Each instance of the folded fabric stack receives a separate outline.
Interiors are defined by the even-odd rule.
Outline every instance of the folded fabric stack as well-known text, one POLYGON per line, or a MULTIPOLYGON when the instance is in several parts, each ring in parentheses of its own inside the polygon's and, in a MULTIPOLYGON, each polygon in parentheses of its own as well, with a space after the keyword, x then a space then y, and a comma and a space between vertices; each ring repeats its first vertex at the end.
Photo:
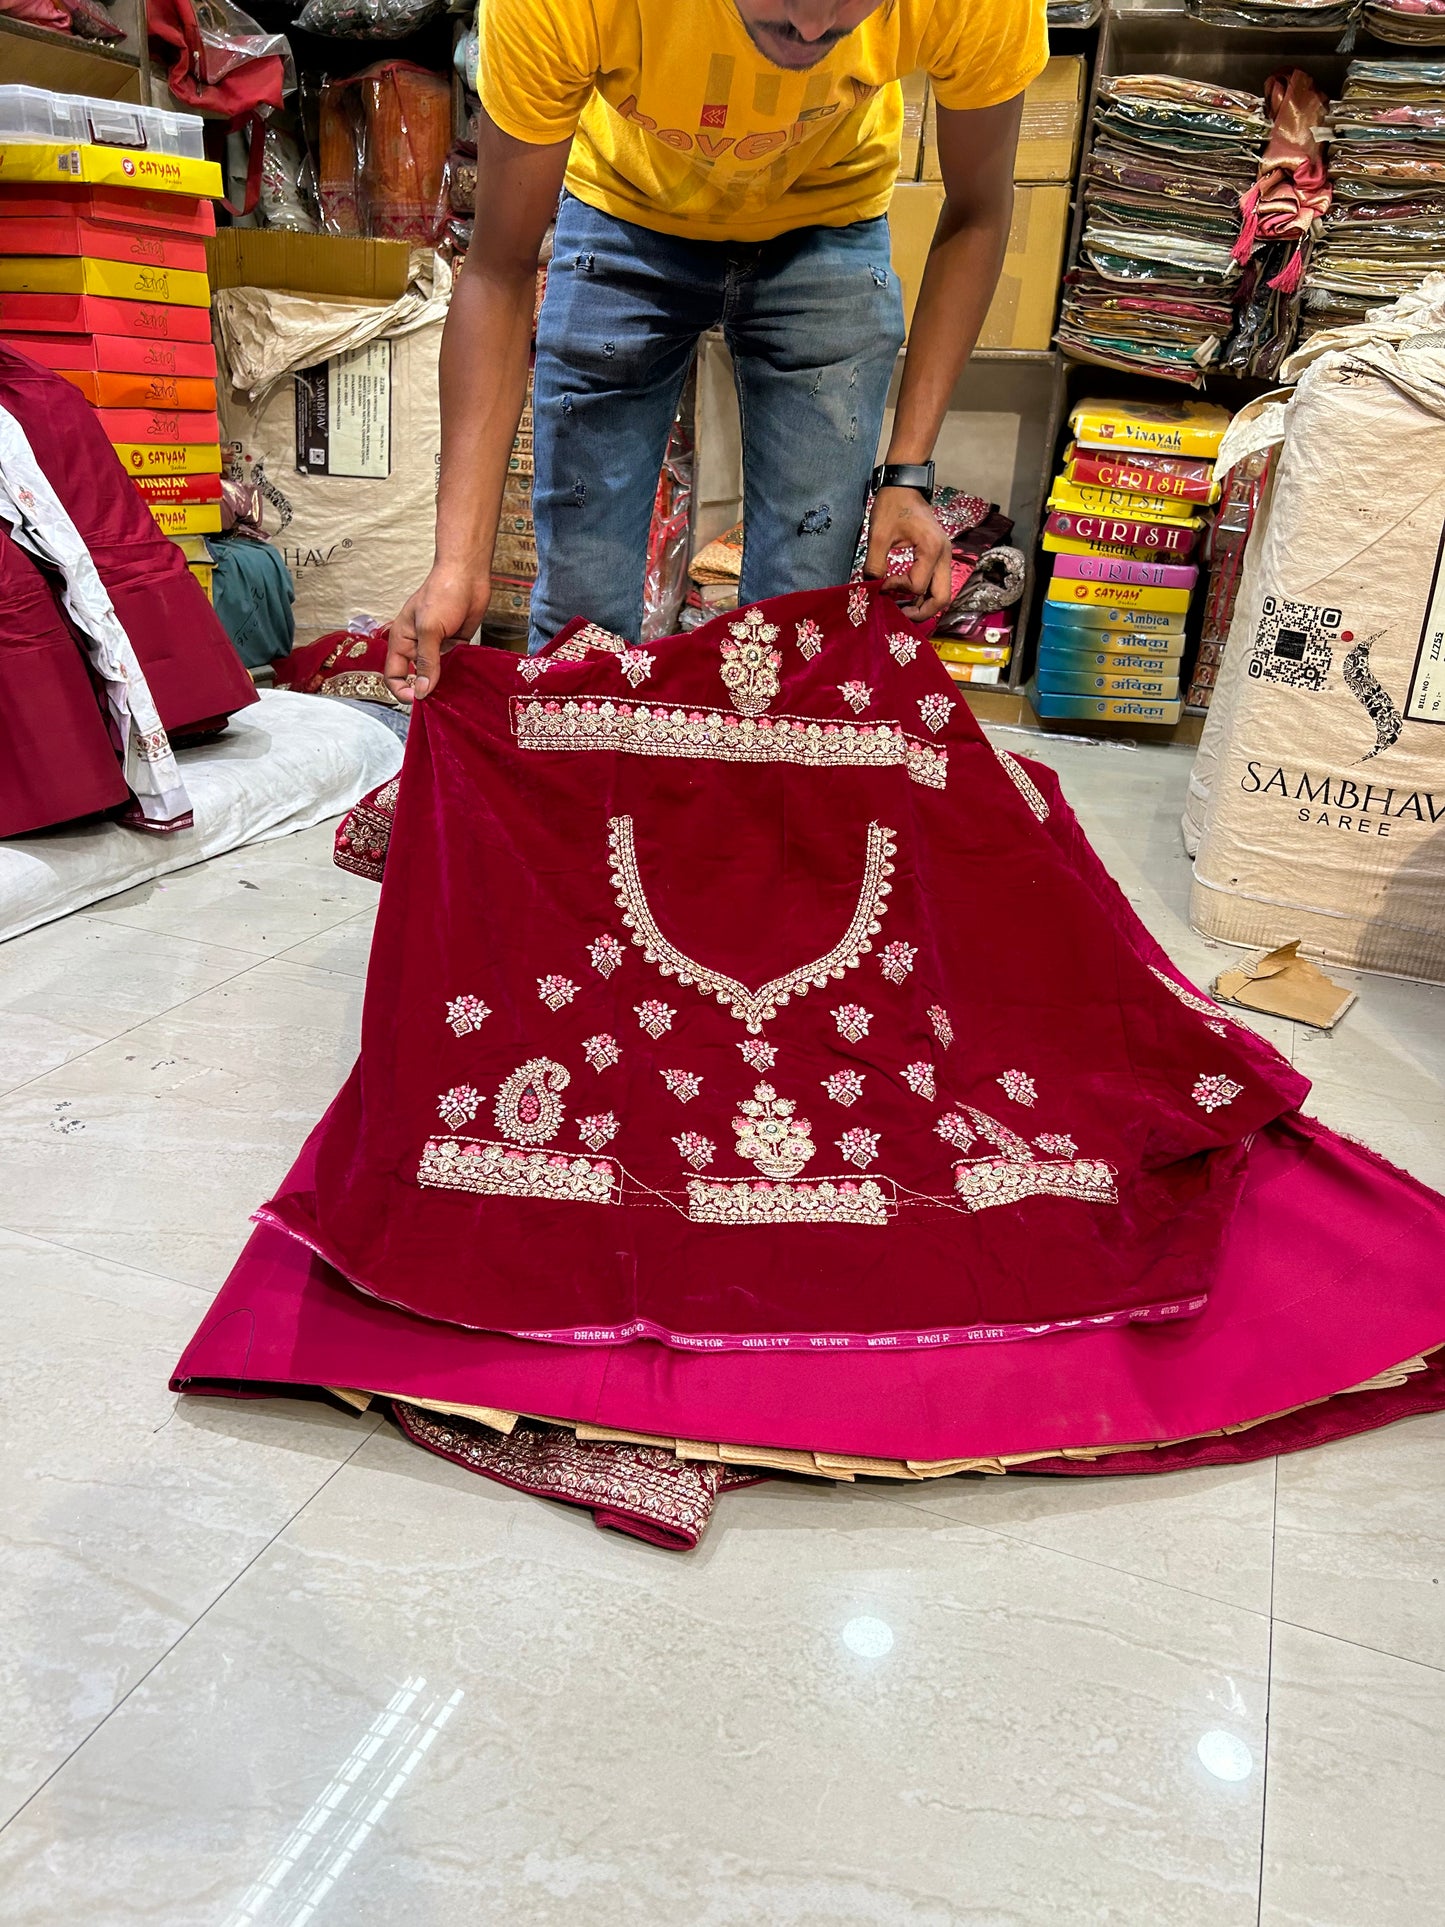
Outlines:
POLYGON ((1086 220, 1079 263, 1067 274, 1058 344, 1074 358, 1197 386, 1232 328, 1240 269, 1233 252, 1241 228, 1240 199, 1255 183, 1261 146, 1270 128, 1259 96, 1172 76, 1135 74, 1101 81, 1085 184, 1086 220))
POLYGON ((211 594, 211 561, 203 537, 222 528, 219 436, 205 238, 216 231, 211 196, 221 191, 219 168, 202 158, 200 117, 16 86, 0 87, 0 140, 5 142, 4 180, 0 184, 0 339, 66 377, 94 406, 112 444, 159 526, 180 544, 203 590, 211 594))
POLYGON ((1194 18, 1211 25, 1229 28, 1265 28, 1285 33, 1333 31, 1350 26, 1360 15, 1360 0, 1186 0, 1186 10, 1194 18))
POLYGON ((1417 287, 1426 275, 1445 267, 1445 62, 1360 60, 1350 63, 1342 95, 1332 109, 1333 140, 1330 153, 1333 205, 1306 277, 1304 335, 1355 321, 1417 287))
POLYGON ((1362 15, 1367 30, 1377 38, 1402 45, 1435 47, 1445 45, 1445 0, 1366 0, 1362 15))
POLYGON ((692 628, 720 612, 736 609, 738 603, 743 544, 743 524, 739 522, 705 545, 692 560, 688 569, 690 584, 683 615, 683 628, 692 628))
POLYGON ((1049 498, 1043 548, 1055 558, 1046 601, 1033 702, 1039 716, 1173 725, 1181 712, 1180 680, 1187 612, 1200 571, 1190 559, 1205 523, 1199 509, 1218 499, 1212 464, 1230 418, 1226 411, 1209 403, 1084 401, 1070 415, 1074 437, 1049 498))

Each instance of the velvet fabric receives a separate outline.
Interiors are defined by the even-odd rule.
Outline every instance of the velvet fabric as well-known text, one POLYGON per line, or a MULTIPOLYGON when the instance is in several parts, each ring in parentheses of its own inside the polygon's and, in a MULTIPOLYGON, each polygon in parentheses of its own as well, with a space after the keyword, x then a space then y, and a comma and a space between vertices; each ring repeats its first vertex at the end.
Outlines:
POLYGON ((569 627, 540 659, 459 650, 412 727, 374 942, 360 1061, 319 1134, 313 1185, 290 1184, 266 1213, 372 1296, 443 1322, 583 1347, 646 1340, 691 1349, 936 1348, 1038 1338, 1067 1321, 1169 1320, 1201 1312, 1244 1172, 1246 1139, 1303 1098, 1305 1080, 1212 1006, 1197 1009, 1137 954, 1061 844, 1038 788, 993 753, 935 656, 889 602, 859 586, 784 598, 639 651, 589 628, 569 627))

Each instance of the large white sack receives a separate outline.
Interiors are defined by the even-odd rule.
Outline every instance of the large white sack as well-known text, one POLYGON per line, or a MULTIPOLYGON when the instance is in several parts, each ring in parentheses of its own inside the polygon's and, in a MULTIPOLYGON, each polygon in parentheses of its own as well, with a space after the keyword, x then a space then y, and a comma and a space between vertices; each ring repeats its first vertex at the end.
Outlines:
POLYGON ((1378 321, 1308 345, 1294 360, 1303 371, 1292 400, 1276 413, 1284 434, 1266 514, 1256 525, 1220 680, 1223 703, 1190 808, 1202 814, 1190 918, 1205 935, 1243 945, 1272 945, 1292 938, 1339 964, 1445 982, 1445 421, 1445 277, 1433 277, 1378 321))

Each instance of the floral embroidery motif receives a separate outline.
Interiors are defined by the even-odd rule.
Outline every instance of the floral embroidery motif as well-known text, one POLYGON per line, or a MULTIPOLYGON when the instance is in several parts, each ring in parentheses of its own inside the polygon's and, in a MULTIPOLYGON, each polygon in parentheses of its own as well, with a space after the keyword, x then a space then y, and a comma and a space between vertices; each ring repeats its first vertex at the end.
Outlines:
POLYGON ((971 1211, 1017 1203, 1034 1196, 1051 1196, 1098 1204, 1114 1204, 1118 1202, 1115 1169, 1103 1161, 1079 1159, 1069 1162, 987 1160, 955 1166, 955 1190, 971 1211))
POLYGON ((552 658, 529 655, 519 657, 517 665, 519 675, 529 683, 536 681, 551 665, 552 658))
POLYGON ((1183 986, 1157 967, 1150 964, 1149 970, 1163 986, 1182 1003, 1197 1013, 1214 1020, 1208 1027, 1222 1037, 1228 1034, 1226 1027, 1220 1020, 1225 1014, 1219 1006, 1183 986))
POLYGON ((1228 1035, 1226 1024, 1222 1022, 1208 1021, 1205 1027, 1216 1035, 1222 1038, 1228 1035))
POLYGON ((702 1079, 700 1075, 673 1069, 660 1071, 663 1080, 670 1093, 682 1103, 688 1103, 698 1096, 701 1089, 702 1079))
POLYGON ((554 1012, 571 1002, 577 993, 578 985, 573 981, 561 975, 553 974, 537 980, 539 998, 554 1012))
POLYGON ((931 1101, 936 1097, 936 1084, 934 1068, 930 1063, 919 1061, 906 1065, 900 1074, 916 1095, 931 1101))
POLYGON ((633 688, 637 688, 651 674, 655 661, 654 655, 638 647, 628 647, 619 658, 619 665, 625 678, 633 688))
POLYGON ((695 986, 701 995, 714 998, 755 1035, 793 996, 804 996, 811 987, 824 988, 830 977, 840 979, 870 950, 886 910, 896 848, 891 830, 875 822, 869 825, 863 878, 852 919, 840 942, 824 956, 753 989, 692 959, 661 934, 648 903, 637 863, 632 817, 622 816, 610 819, 611 867, 617 898, 633 941, 664 976, 675 976, 680 984, 695 986))
POLYGON ((877 1159, 880 1141, 879 1134, 855 1126, 848 1130, 836 1141, 846 1160, 861 1169, 877 1159))
POLYGON ((822 627, 812 618, 806 618, 796 623, 796 641, 800 652, 806 660, 811 660, 819 651, 823 645, 824 637, 822 627))
POLYGON ((867 1037, 871 1020, 871 1013, 859 1004, 846 1004, 835 1008, 832 1014, 838 1031, 848 1042, 857 1043, 867 1037))
POLYGON ((851 1068, 835 1072, 821 1082, 828 1096, 834 1101, 848 1108, 862 1096, 864 1083, 863 1074, 851 1068))
POLYGON ((954 1040, 954 1031, 946 1010, 941 1005, 932 1005, 926 1013, 940 1043, 945 1049, 949 1048, 954 1040))
POLYGON ((850 585, 847 603, 847 611, 849 620, 855 627, 863 625, 867 618, 869 606, 869 597, 866 585, 860 581, 850 585))
POLYGON ((950 1111, 938 1120, 934 1128, 936 1133, 944 1142, 952 1144, 956 1149, 966 1152, 975 1141, 977 1135, 966 1117, 958 1111, 950 1111))
POLYGON ((975 1107, 966 1105, 962 1108, 979 1135, 1007 1160, 1030 1162, 1035 1155, 1028 1143, 1021 1135, 975 1107))
POLYGON ((580 1138, 594 1151, 599 1151, 616 1136, 620 1127, 618 1120, 612 1112, 580 1117, 577 1121, 580 1138))
POLYGON ((1046 1133, 1038 1136, 1033 1140, 1035 1146, 1048 1154, 1068 1158, 1077 1156, 1078 1147, 1074 1140, 1066 1134, 1046 1133))
POLYGON ((527 1061, 506 1079, 499 1090, 494 1107, 495 1124, 502 1136, 520 1143, 536 1145, 548 1143, 558 1135, 563 1119, 563 1107, 559 1095, 570 1083, 570 1074, 563 1065, 542 1056, 527 1061))
POLYGON ((896 632, 888 636, 887 642, 890 653, 899 664, 906 667, 912 663, 920 646, 919 639, 904 632, 896 632))
POLYGON ((557 656, 572 660, 581 660, 589 648, 620 656, 624 655, 632 646, 626 639, 592 622, 585 622, 557 652, 557 656))
POLYGON ((764 1082, 757 1084, 752 1097, 739 1102, 740 1115, 732 1120, 738 1156, 754 1164, 765 1177, 779 1179, 794 1178, 816 1153, 809 1121, 794 1118, 796 1101, 779 1097, 772 1086, 764 1082))
POLYGON ((840 693, 856 715, 868 707, 872 697, 871 687, 856 678, 838 685, 840 693))
POLYGON ((1025 1107, 1032 1107, 1037 1099, 1037 1090, 1034 1080, 1021 1070, 1008 1070, 998 1076, 995 1080, 1011 1100, 1025 1107))
POLYGON ((997 758, 1037 820, 1043 822, 1048 820, 1050 812, 1046 799, 1018 760, 1007 751, 996 749, 997 758))
POLYGON ((607 980, 622 963, 625 955, 624 945, 610 932, 595 940, 587 946, 590 959, 594 968, 607 980))
POLYGON ((491 1009, 479 998, 472 995, 462 995, 448 1002, 446 1010, 446 1020, 457 1036, 460 1037, 480 1028, 481 1024, 491 1015, 491 1009))
POLYGON ((759 1071, 770 1071, 774 1066, 777 1054, 777 1047, 760 1039, 750 1038, 739 1042, 737 1046, 745 1061, 753 1069, 759 1071))
POLYGON ((913 969, 917 953, 916 947, 894 939, 885 945, 880 953, 880 966, 885 977, 894 984, 902 984, 913 969))
POLYGON ((554 1201, 610 1204, 619 1201, 618 1171, 609 1161, 542 1150, 525 1151, 514 1146, 485 1140, 448 1138, 428 1140, 416 1175, 419 1185, 485 1195, 540 1198, 554 1201))
POLYGON ((722 663, 721 678, 737 711, 744 716, 759 716, 780 691, 779 672, 782 662, 781 653, 773 646, 779 634, 778 625, 768 622, 759 608, 752 608, 739 620, 728 625, 730 639, 721 644, 722 663))
POLYGON ((616 1065, 620 1060, 620 1050, 614 1037, 605 1033, 600 1033, 584 1041, 582 1048, 588 1063, 597 1072, 616 1065))
POLYGON ((676 1136, 673 1141, 684 1160, 696 1171, 700 1171, 712 1162, 716 1153, 716 1145, 705 1136, 697 1132, 689 1131, 676 1136))
POLYGON ((670 1029, 676 1010, 657 999, 648 999, 633 1008, 642 1028, 656 1040, 670 1029))
POLYGON ((835 1223, 884 1227, 888 1221, 889 1194, 877 1179, 842 1179, 789 1184, 749 1180, 732 1181, 695 1179, 688 1181, 689 1221, 703 1223, 753 1225, 792 1223, 835 1223))
POLYGON ((1207 1112, 1229 1105, 1242 1091, 1244 1087, 1223 1074, 1202 1075, 1196 1080, 1191 1093, 1194 1102, 1207 1112))
POLYGON ((553 701, 521 697, 513 701, 513 730, 520 749, 535 751, 601 751, 751 763, 787 763, 810 767, 904 767, 912 781, 940 791, 947 786, 947 749, 908 734, 898 722, 855 723, 782 716, 744 717, 716 707, 671 708, 584 697, 553 701))
POLYGON ((935 692, 931 692, 918 700, 920 716, 930 731, 936 733, 945 726, 955 705, 954 700, 935 692))
POLYGON ((464 1084, 453 1087, 441 1095, 438 1101, 438 1112, 442 1120, 450 1129, 456 1129, 473 1118, 482 1101, 482 1094, 472 1086, 464 1084))

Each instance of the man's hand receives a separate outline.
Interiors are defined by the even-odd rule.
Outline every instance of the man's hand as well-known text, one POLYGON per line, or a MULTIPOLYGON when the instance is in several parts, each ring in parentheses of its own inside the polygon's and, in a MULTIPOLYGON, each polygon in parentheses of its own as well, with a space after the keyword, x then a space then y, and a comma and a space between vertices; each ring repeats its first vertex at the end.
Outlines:
POLYGON ((905 615, 918 622, 938 615, 951 601, 951 549, 950 540, 919 491, 904 487, 880 489, 874 498, 864 576, 875 579, 887 576, 889 551, 906 546, 913 551, 913 561, 906 576, 886 579, 908 585, 913 599, 902 604, 905 615))
POLYGON ((419 590, 411 596, 391 625, 385 676, 393 695, 405 705, 426 697, 435 687, 440 676, 442 656, 457 644, 473 637, 486 611, 491 593, 489 576, 474 577, 435 565, 419 590))

